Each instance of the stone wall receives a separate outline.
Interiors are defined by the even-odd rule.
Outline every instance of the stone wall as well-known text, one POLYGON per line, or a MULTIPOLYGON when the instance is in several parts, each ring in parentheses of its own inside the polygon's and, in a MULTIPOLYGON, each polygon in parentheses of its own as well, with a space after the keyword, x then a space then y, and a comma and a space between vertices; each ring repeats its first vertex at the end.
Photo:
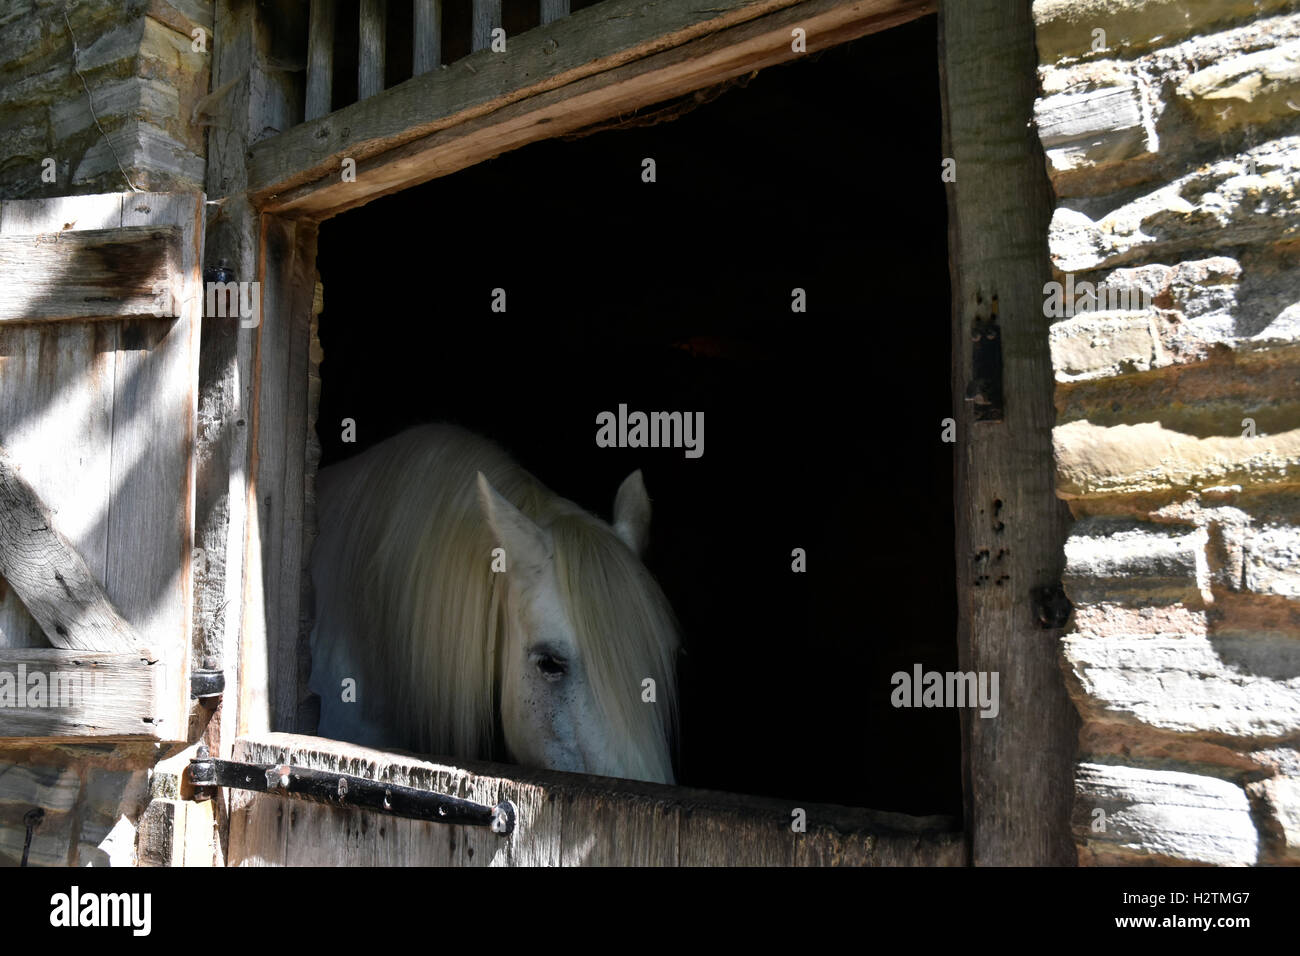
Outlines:
POLYGON ((1075 832, 1081 863, 1300 863, 1300 3, 1269 0, 1036 0, 1033 6, 1041 66, 1036 118, 1058 203, 1047 242, 1057 279, 1076 290, 1075 312, 1045 308, 1057 385, 1057 487, 1077 519, 1066 546, 1066 591, 1077 606, 1061 648, 1067 683, 1083 717, 1076 774, 1075 832), (1081 282, 1129 290, 1129 299, 1080 299, 1081 282))
POLYGON ((206 128, 214 119, 205 112, 212 44, 211 0, 13 0, 0 7, 0 175, 0 198, 17 198, 124 191, 124 174, 141 190, 201 189, 205 180, 206 128), (207 53, 194 51, 194 29, 205 29, 207 53), (78 48, 75 62, 69 23, 78 48))

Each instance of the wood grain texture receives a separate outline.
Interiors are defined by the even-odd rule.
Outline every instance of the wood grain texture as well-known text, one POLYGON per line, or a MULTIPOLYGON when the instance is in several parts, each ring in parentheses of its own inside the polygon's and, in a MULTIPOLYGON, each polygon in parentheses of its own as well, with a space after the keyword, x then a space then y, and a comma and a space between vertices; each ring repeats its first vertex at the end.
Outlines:
POLYGON ((386 61, 386 31, 387 17, 386 0, 361 0, 359 18, 358 79, 358 100, 364 101, 382 92, 384 88, 386 61))
POLYGON ((540 24, 545 25, 570 15, 570 0, 540 0, 540 24))
POLYGON ((419 76, 441 66, 442 15, 442 0, 413 0, 413 76, 419 76))
MULTIPOLYGON (((196 580, 195 614, 196 646, 226 669, 226 700, 207 724, 205 738, 213 753, 227 754, 240 722, 265 729, 267 720, 264 632, 249 636, 244 633, 244 620, 263 620, 260 529, 255 511, 256 486, 250 478, 257 348, 262 328, 244 328, 238 319, 211 318, 204 322, 200 379, 199 473, 196 500, 196 539, 203 554, 196 580), (241 654, 249 641, 257 651, 245 659, 241 654)), ((225 264, 240 281, 261 281, 259 216, 246 194, 246 154, 251 145, 300 119, 292 74, 271 68, 272 9, 242 0, 215 0, 213 5, 217 31, 213 69, 215 86, 232 82, 229 125, 210 132, 207 189, 218 206, 208 221, 206 249, 208 267, 225 264)))
POLYGON ((808 832, 791 831, 792 805, 785 801, 476 762, 441 763, 313 737, 271 733, 238 740, 234 759, 255 763, 282 762, 426 788, 494 805, 505 798, 516 804, 520 820, 515 834, 505 839, 481 828, 455 827, 311 804, 263 794, 242 796, 232 818, 232 863, 240 865, 450 865, 467 866, 596 865, 960 865, 965 857, 963 838, 951 818, 922 818, 806 803, 808 832))
POLYGON ((490 47, 492 31, 502 26, 502 0, 472 0, 471 53, 490 47))
POLYGON ((312 0, 310 13, 307 62, 307 84, 304 113, 305 119, 311 120, 331 112, 332 100, 336 5, 336 0, 312 0))
MULTIPOLYGON (((73 322, 42 325, 0 326, 0 438, 13 459, 22 463, 24 476, 54 514, 60 530, 78 552, 98 581, 105 580, 114 373, 119 324, 115 322, 73 322), (68 370, 79 370, 76 389, 66 387, 68 370), (62 454, 50 455, 51 436, 58 434, 62 454)), ((84 229, 106 229, 121 226, 122 194, 0 202, 0 234, 12 236, 84 229)), ((0 587, 0 647, 50 646, 43 633, 12 589, 0 587)))
POLYGON ((11 278, 0 284, 0 322, 33 322, 121 317, 157 317, 159 306, 157 289, 169 286, 177 267, 174 257, 179 230, 168 226, 134 227, 7 236, 0 235, 0 274, 11 278))
POLYGON ((4 451, 0 447, 0 572, 39 624, 54 648, 102 651, 128 651, 140 643, 140 638, 120 614, 74 547, 59 533, 52 515, 4 451))
POLYGON ((511 39, 504 55, 481 49, 446 70, 413 78, 369 102, 346 107, 254 147, 248 180, 256 202, 267 210, 290 209, 319 218, 383 194, 439 176, 529 142, 567 131, 793 57, 789 30, 798 25, 808 30, 810 52, 934 12, 934 0, 811 0, 720 0, 703 8, 683 0, 610 0, 511 39), (343 157, 356 158, 360 171, 356 183, 340 183, 338 172, 343 157), (381 156, 400 147, 409 148, 383 162, 381 156), (749 25, 749 30, 731 33, 736 25, 749 25))
MULTIPOLYGON (((6 449, 67 540, 125 621, 166 659, 167 706, 157 713, 167 739, 184 739, 189 631, 195 382, 197 378, 203 198, 200 194, 127 193, 4 202, 0 207, 0 233, 7 237, 60 232, 61 239, 89 231, 152 231, 171 235, 167 281, 178 317, 68 322, 0 330, 0 431, 6 449)), ((34 645, 26 611, 7 587, 0 605, 0 643, 34 645)))
POLYGON ((1031 123, 1036 86, 1036 56, 1029 5, 1018 0, 945 0, 940 9, 941 83, 944 98, 945 156, 956 159, 956 182, 948 185, 950 265, 953 284, 953 383, 957 417, 956 503, 959 667, 999 674, 1001 707, 998 718, 984 719, 962 711, 966 815, 975 865, 1070 865, 1076 861, 1068 824, 1077 718, 1065 691, 1058 660, 1060 632, 1041 630, 1033 612, 1031 592, 1061 578, 1067 512, 1055 496, 1051 433, 1054 420, 1053 379, 1040 289, 1051 278, 1045 242, 1053 206, 1042 153, 1031 123), (1002 340, 1005 411, 1003 422, 973 422, 970 403, 960 401, 970 381, 972 326, 996 321, 1002 340), (978 564, 980 554, 1004 552, 999 572, 1009 577, 995 587, 978 564))
POLYGON ((36 649, 0 649, 0 735, 7 745, 18 742, 9 738, 43 738, 42 744, 54 739, 82 740, 88 737, 138 738, 159 739, 158 714, 171 711, 160 657, 150 649, 138 648, 129 652, 92 652, 44 648, 36 649), (26 675, 27 689, 34 686, 32 674, 43 674, 46 688, 60 687, 59 700, 71 706, 49 706, 55 699, 49 696, 44 707, 17 707, 6 696, 6 682, 22 691, 19 675, 26 675))
POLYGON ((263 245, 259 269, 263 284, 263 315, 257 332, 255 393, 252 407, 253 447, 247 563, 250 580, 261 583, 245 596, 241 671, 246 678, 247 722, 240 716, 240 735, 274 727, 296 729, 299 713, 308 695, 309 662, 301 650, 309 638, 302 604, 309 532, 304 520, 309 419, 308 406, 312 309, 314 300, 316 229, 314 224, 266 216, 263 222, 263 245))

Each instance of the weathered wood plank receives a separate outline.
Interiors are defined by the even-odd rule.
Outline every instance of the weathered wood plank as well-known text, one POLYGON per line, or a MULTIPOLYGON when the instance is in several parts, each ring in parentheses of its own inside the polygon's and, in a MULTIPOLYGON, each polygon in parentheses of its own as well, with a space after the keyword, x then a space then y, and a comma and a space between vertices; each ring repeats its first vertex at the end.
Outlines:
POLYGON ((256 390, 253 407, 254 458, 251 467, 257 535, 250 534, 250 548, 256 539, 258 551, 248 564, 249 574, 257 573, 262 584, 245 608, 245 661, 254 668, 268 667, 264 688, 248 687, 249 694, 265 695, 265 723, 241 725, 241 734, 274 727, 296 729, 299 707, 307 693, 308 670, 298 650, 306 638, 301 621, 306 530, 303 522, 308 422, 307 406, 311 320, 315 283, 315 226, 270 218, 264 222, 264 248, 261 263, 265 307, 258 333, 256 390))
POLYGON ((58 530, 53 516, 4 451, 0 447, 0 571, 56 648, 95 651, 129 651, 140 643, 140 637, 118 611, 79 553, 58 530))
POLYGON ((158 739, 157 714, 168 708, 163 667, 159 655, 146 647, 127 652, 96 652, 43 648, 23 649, 0 649, 0 736, 9 745, 13 738, 42 738, 42 744, 54 739, 83 739, 87 737, 125 737, 158 739), (17 693, 27 705, 35 702, 34 689, 40 683, 47 689, 46 702, 39 706, 17 706, 17 693))
POLYGON ((540 0, 540 22, 543 26, 570 15, 570 5, 569 0, 540 0))
POLYGON ((284 830, 265 822, 303 803, 261 794, 251 800, 233 862, 309 861, 334 865, 607 865, 795 865, 960 865, 966 855, 956 821, 943 817, 922 818, 806 803, 808 832, 795 834, 790 828, 792 805, 787 801, 466 761, 445 764, 314 737, 269 733, 238 740, 234 759, 257 763, 281 762, 418 786, 491 804, 509 798, 520 813, 517 832, 506 840, 482 828, 453 827, 312 806, 283 849, 284 830), (313 844, 308 848, 293 845, 299 838, 313 844))
POLYGON ((413 0, 413 76, 419 76, 441 66, 442 17, 442 0, 413 0))
POLYGON ((0 236, 0 274, 22 280, 0 282, 0 322, 34 322, 123 317, 158 317, 159 302, 158 289, 171 283, 176 270, 175 253, 179 230, 166 226, 146 226, 135 228, 57 232, 34 235, 0 236))
POLYGON ((332 107, 332 90, 335 32, 336 0, 312 0, 311 5, 308 40, 307 85, 305 100, 305 119, 310 120, 328 114, 332 107))
POLYGON ((358 80, 358 100, 364 101, 383 91, 386 65, 386 47, 385 38, 387 18, 386 0, 361 0, 359 19, 358 80))
POLYGON ((180 315, 171 322, 128 320, 121 325, 119 355, 115 370, 109 531, 105 587, 148 644, 171 651, 175 716, 173 724, 162 729, 172 740, 187 740, 185 717, 191 706, 187 691, 192 629, 192 584, 197 390, 202 312, 202 258, 204 199, 201 193, 149 194, 131 196, 123 203, 123 224, 175 222, 180 230, 177 274, 184 278, 184 291, 175 291, 180 315))
MULTIPOLYGON (((256 492, 250 477, 255 352, 261 328, 244 328, 239 318, 204 317, 202 332, 195 540, 201 557, 196 572, 194 625, 199 658, 208 657, 224 667, 227 677, 226 702, 207 723, 205 739, 213 753, 227 753, 241 720, 253 713, 252 726, 265 727, 265 653, 261 644, 249 658, 242 659, 246 607, 261 601, 262 569, 247 566, 260 555, 259 528, 251 508, 256 492)), ((293 118, 291 74, 270 68, 271 11, 266 6, 238 0, 215 0, 214 88, 231 83, 229 125, 210 137, 207 174, 208 193, 213 199, 215 214, 208 217, 205 250, 208 268, 226 265, 239 281, 259 281, 259 217, 246 195, 246 152, 250 146, 293 118)))
POLYGON ((1071 865, 1076 859, 1068 823, 1077 717, 1065 691, 1059 664, 1059 632, 1043 631, 1032 614, 1032 591, 1060 580, 1067 511, 1055 497, 1051 432, 1054 419, 1053 378, 1040 290, 1052 275, 1043 246, 1053 208, 1042 152, 1032 126, 1036 57, 1029 6, 1017 0, 945 0, 940 9, 940 62, 945 128, 944 155, 956 160, 956 182, 948 184, 950 260, 953 283, 953 395, 964 396, 971 378, 972 327, 998 324, 1001 334, 1005 408, 1002 422, 975 421, 970 402, 959 402, 956 456, 958 628, 960 669, 1000 674, 1001 711, 995 720, 962 713, 967 826, 975 865, 1071 865), (981 587, 975 556, 985 549, 1002 552, 1005 587, 981 587))
POLYGON ((361 201, 441 175, 530 141, 563 132, 793 57, 790 32, 795 25, 808 30, 810 52, 934 12, 934 0, 809 0, 719 0, 703 8, 686 0, 610 0, 512 39, 504 55, 481 50, 446 70, 420 76, 389 90, 375 101, 350 106, 255 146, 249 166, 249 187, 267 209, 299 209, 311 216, 327 215, 352 199, 361 201), (394 168, 380 172, 377 156, 407 144, 416 147, 404 155, 403 176, 394 168), (461 144, 472 120, 481 120, 493 112, 499 115, 473 128, 480 140, 454 151, 445 139, 428 139, 443 130, 461 144), (338 184, 342 158, 351 157, 368 170, 356 183, 338 184), (733 34, 731 28, 764 17, 765 23, 733 34), (484 138, 481 131, 502 125, 501 130, 484 138), (331 189, 332 184, 344 185, 350 193, 331 189), (707 34, 708 44, 690 45, 707 34), (307 193, 291 191, 310 183, 307 193))
POLYGON ((478 51, 486 48, 490 45, 492 31, 502 26, 502 0, 472 0, 471 52, 478 51))

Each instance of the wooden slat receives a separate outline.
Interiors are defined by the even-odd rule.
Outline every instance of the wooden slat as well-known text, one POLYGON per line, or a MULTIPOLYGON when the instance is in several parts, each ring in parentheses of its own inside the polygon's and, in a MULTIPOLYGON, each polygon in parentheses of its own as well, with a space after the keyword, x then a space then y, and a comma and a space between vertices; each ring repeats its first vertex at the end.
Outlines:
POLYGON ((254 456, 250 469, 247 574, 261 586, 248 592, 243 619, 242 673, 245 683, 239 733, 253 733, 273 727, 297 729, 298 709, 307 694, 308 670, 298 649, 306 639, 301 622, 306 531, 304 524, 308 416, 306 407, 310 366, 310 329, 315 283, 315 226, 270 217, 264 221, 263 249, 260 259, 264 309, 257 335, 256 389, 252 414, 254 456))
POLYGON ((570 5, 569 0, 540 0, 540 24, 545 25, 568 16, 570 12, 570 5))
POLYGON ((53 516, 7 455, 0 448, 0 572, 42 628, 51 644, 58 648, 100 651, 127 651, 140 643, 138 636, 120 614, 76 550, 58 530, 53 516))
POLYGON ((336 8, 336 0, 312 0, 311 5, 308 40, 307 83, 305 106, 305 119, 310 120, 328 114, 332 107, 332 90, 336 8))
POLYGON ((536 140, 555 136, 798 56, 791 49, 791 31, 796 25, 807 29, 811 52, 932 13, 936 0, 812 0, 792 6, 789 0, 718 0, 704 9, 683 0, 668 0, 651 8, 637 0, 609 0, 513 39, 507 54, 477 53, 438 75, 419 76, 388 91, 373 102, 351 106, 254 147, 249 186, 266 209, 323 218, 389 193, 449 173, 536 140), (358 159, 358 181, 341 184, 338 170, 345 155, 358 159))
POLYGON ((1060 632, 1043 631, 1030 613, 1032 590, 1060 580, 1068 512, 1055 495, 1052 444, 1054 382, 1039 292, 1052 275, 1043 247, 1053 209, 1052 195, 1031 117, 1037 88, 1035 44, 1029 6, 1017 0, 944 0, 940 17, 940 62, 946 156, 956 160, 956 182, 948 184, 950 269, 953 280, 953 390, 958 440, 956 451, 958 642, 960 670, 999 673, 1002 707, 997 720, 985 720, 962 710, 966 812, 974 865, 1072 865, 1076 860, 1069 819, 1078 718, 1064 688, 1059 661, 1060 632), (1000 325, 1005 406, 1003 422, 974 422, 970 403, 961 401, 971 378, 971 328, 976 321, 1000 325), (1002 552, 1005 587, 978 586, 979 554, 1002 552))
POLYGON ((442 15, 442 0, 414 0, 413 19, 413 76, 419 76, 441 66, 442 15))
POLYGON ((471 53, 486 48, 490 45, 492 31, 502 26, 502 0, 472 0, 471 53))
POLYGON ((169 709, 163 666, 154 651, 142 648, 129 652, 94 652, 32 647, 28 649, 0 649, 0 680, 1 688, 9 675, 16 681, 20 674, 25 674, 30 688, 33 674, 44 674, 47 685, 55 679, 80 688, 75 707, 0 707, 0 736, 9 745, 13 738, 41 738, 74 739, 88 737, 128 737, 159 738, 156 720, 160 711, 169 709))
POLYGON ((280 797, 263 795, 240 797, 240 810, 232 812, 232 864, 412 865, 512 866, 531 865, 718 865, 722 864, 841 865, 961 865, 965 857, 962 835, 949 818, 922 818, 806 803, 808 832, 795 834, 790 828, 792 805, 786 801, 465 761, 448 764, 312 737, 270 733, 237 740, 234 759, 255 763, 280 762, 417 786, 492 804, 509 798, 519 810, 519 828, 506 840, 485 829, 448 826, 315 806, 280 797))
POLYGON ((385 32, 386 28, 386 0, 361 0, 359 20, 358 77, 358 100, 363 101, 383 91, 386 60, 385 32))
POLYGON ((156 317, 160 300, 155 289, 170 284, 177 267, 173 257, 179 231, 166 225, 134 228, 59 232, 34 235, 0 236, 0 274, 9 278, 0 284, 0 322, 24 322, 126 317, 156 317))

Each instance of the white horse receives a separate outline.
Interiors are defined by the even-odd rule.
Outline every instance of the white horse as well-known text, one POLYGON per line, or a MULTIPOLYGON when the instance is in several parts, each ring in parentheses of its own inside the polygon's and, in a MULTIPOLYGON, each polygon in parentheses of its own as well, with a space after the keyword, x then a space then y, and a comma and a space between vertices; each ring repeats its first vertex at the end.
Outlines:
POLYGON ((311 559, 316 605, 311 689, 321 696, 320 735, 367 745, 470 758, 505 758, 524 765, 670 783, 677 725, 675 671, 678 638, 675 620, 665 596, 640 560, 649 532, 650 504, 639 470, 617 489, 612 527, 549 491, 492 443, 451 425, 415 427, 318 474, 319 534, 311 559))

